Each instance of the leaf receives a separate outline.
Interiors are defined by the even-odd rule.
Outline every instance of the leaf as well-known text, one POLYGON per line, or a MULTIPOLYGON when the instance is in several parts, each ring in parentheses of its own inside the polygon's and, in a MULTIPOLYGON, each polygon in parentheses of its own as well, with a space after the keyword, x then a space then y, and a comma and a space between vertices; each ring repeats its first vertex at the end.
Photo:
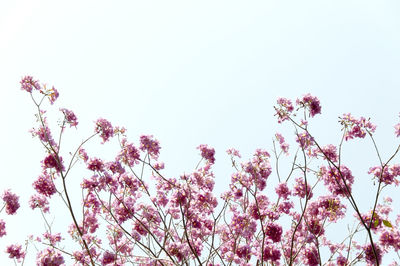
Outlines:
POLYGON ((387 220, 384 220, 382 221, 383 223, 386 227, 392 228, 392 227, 391 223, 387 220))
POLYGON ((374 227, 377 227, 379 224, 379 219, 375 219, 374 222, 374 227))

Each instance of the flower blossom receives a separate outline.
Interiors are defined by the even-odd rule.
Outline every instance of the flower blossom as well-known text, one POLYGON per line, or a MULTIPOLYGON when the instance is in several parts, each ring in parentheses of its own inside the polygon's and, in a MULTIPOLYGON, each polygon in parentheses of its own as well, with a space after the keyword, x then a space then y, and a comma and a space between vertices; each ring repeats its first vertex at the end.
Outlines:
POLYGON ((345 132, 345 136, 344 136, 346 141, 355 138, 363 138, 365 137, 367 132, 371 133, 375 132, 376 128, 376 126, 370 122, 370 120, 363 117, 359 119, 354 118, 349 112, 348 114, 344 114, 340 119, 340 123, 347 129, 345 132))
POLYGON ((74 126, 76 127, 78 125, 77 118, 73 111, 70 110, 65 108, 60 108, 60 111, 63 112, 63 113, 65 117, 65 121, 69 124, 70 124, 70 127, 74 126))
POLYGON ((29 201, 29 205, 31 209, 34 209, 38 207, 45 213, 48 213, 49 211, 49 203, 46 197, 42 195, 38 194, 32 195, 29 201))
POLYGON ((19 196, 18 196, 10 191, 11 190, 7 190, 3 192, 2 198, 6 205, 6 213, 10 215, 14 215, 20 206, 19 201, 19 196))
POLYGON ((5 252, 9 254, 9 258, 13 259, 17 259, 18 262, 22 261, 20 260, 24 258, 25 258, 26 253, 23 251, 22 250, 22 246, 20 245, 14 244, 12 245, 7 246, 6 250, 7 251, 5 252))
POLYGON ((41 87, 38 81, 33 79, 33 77, 31 76, 24 76, 20 82, 21 86, 21 89, 26 91, 28 92, 32 92, 32 89, 41 90, 41 87))
POLYGON ((199 149, 201 152, 201 156, 209 162, 209 163, 214 164, 215 160, 214 154, 215 156, 215 152, 214 148, 208 147, 208 145, 204 144, 200 145, 196 148, 199 149))
POLYGON ((45 196, 48 197, 49 197, 56 193, 57 191, 51 176, 46 172, 43 172, 33 184, 34 189, 40 194, 45 196))
POLYGON ((96 122, 96 126, 95 131, 96 133, 100 133, 100 136, 103 140, 102 144, 109 140, 109 138, 113 136, 114 134, 113 128, 111 123, 105 119, 101 118, 99 118, 96 122))
POLYGON ((48 94, 49 100, 51 104, 55 104, 54 103, 59 96, 59 94, 58 90, 56 90, 54 86, 53 86, 51 90, 48 91, 48 94))
POLYGON ((37 265, 42 266, 52 265, 53 266, 59 266, 64 264, 65 263, 64 259, 62 255, 59 251, 52 248, 46 248, 38 253, 36 263, 37 261, 37 265))
POLYGON ((302 99, 297 99, 296 104, 301 105, 308 108, 310 112, 311 117, 313 117, 317 114, 319 114, 321 113, 321 109, 320 102, 318 98, 313 96, 310 94, 305 94, 302 99))
POLYGON ((0 220, 0 238, 4 236, 5 234, 6 236, 6 228, 5 223, 1 218, 0 220))
POLYGON ((342 165, 339 172, 336 168, 331 168, 327 169, 324 165, 320 169, 320 175, 321 175, 325 185, 328 189, 333 195, 343 196, 347 195, 351 192, 351 188, 354 181, 354 178, 349 168, 343 165, 342 165))
POLYGON ((291 113, 293 112, 294 108, 292 104, 291 100, 284 98, 278 98, 277 102, 278 106, 279 107, 275 107, 276 113, 276 114, 278 117, 278 123, 282 123, 283 121, 288 120, 291 113))
POLYGON ((142 135, 140 138, 140 150, 148 152, 149 155, 155 159, 157 159, 159 154, 160 149, 160 145, 158 140, 154 140, 152 135, 142 135))
POLYGON ((284 138, 280 133, 276 133, 275 136, 275 137, 279 143, 280 145, 281 150, 287 155, 289 154, 288 152, 289 148, 289 144, 286 143, 284 138))
POLYGON ((55 168, 56 171, 59 172, 66 170, 64 168, 63 161, 62 157, 54 154, 49 154, 42 162, 42 166, 44 169, 49 168, 55 168))

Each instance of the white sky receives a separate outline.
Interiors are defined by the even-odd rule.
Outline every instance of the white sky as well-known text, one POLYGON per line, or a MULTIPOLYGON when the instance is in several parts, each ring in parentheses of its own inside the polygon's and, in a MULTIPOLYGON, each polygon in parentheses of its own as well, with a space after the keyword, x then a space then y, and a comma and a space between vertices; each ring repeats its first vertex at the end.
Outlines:
MULTIPOLYGON (((278 96, 295 98, 309 92, 321 99, 323 115, 315 119, 314 131, 324 144, 330 143, 337 144, 340 134, 337 117, 346 112, 369 117, 378 125, 377 140, 386 157, 399 142, 393 136, 393 125, 398 122, 400 87, 400 3, 396 1, 131 1, 18 1, 0 0, 0 109, 3 125, 0 134, 0 164, 2 168, 0 191, 10 187, 19 194, 25 211, 12 218, 9 227, 12 232, 27 228, 26 219, 20 220, 23 215, 38 215, 27 210, 27 200, 33 190, 30 186, 39 173, 43 152, 27 132, 34 124, 33 107, 27 93, 20 91, 19 80, 23 75, 31 75, 43 82, 56 87, 60 92, 59 106, 74 110, 82 127, 77 136, 81 139, 92 133, 92 122, 99 117, 108 118, 113 124, 126 126, 136 144, 139 134, 153 134, 160 140, 163 149, 161 159, 165 162, 170 174, 176 175, 192 170, 199 158, 195 147, 205 142, 217 149, 216 178, 222 192, 232 173, 225 150, 230 147, 237 147, 247 159, 257 147, 270 149, 272 136, 277 131, 285 132, 287 139, 292 131, 291 127, 278 127, 272 107, 278 96)), ((362 178, 371 179, 365 174, 370 164, 378 164, 369 141, 349 145, 348 157, 362 178)), ((0 262, 9 263, 0 253, 0 262)), ((22 235, 14 238, 18 242, 24 239, 22 235)), ((0 243, 0 251, 4 249, 3 238, 0 243)), ((361 181, 359 191, 364 189, 361 181)))

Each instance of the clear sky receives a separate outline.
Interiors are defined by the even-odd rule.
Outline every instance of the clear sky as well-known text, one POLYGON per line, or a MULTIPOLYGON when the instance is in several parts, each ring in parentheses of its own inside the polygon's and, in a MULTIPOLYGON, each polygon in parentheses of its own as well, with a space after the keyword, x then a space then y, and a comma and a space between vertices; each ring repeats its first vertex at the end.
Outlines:
MULTIPOLYGON (((75 112, 82 127, 76 132, 81 139, 92 132, 92 122, 99 117, 108 118, 113 124, 127 127, 132 140, 136 142, 139 134, 153 134, 161 141, 162 157, 171 175, 179 175, 194 168, 199 157, 195 147, 204 142, 216 148, 217 154, 216 178, 221 187, 229 181, 231 171, 226 148, 237 147, 247 159, 257 147, 270 149, 272 136, 277 131, 284 132, 289 139, 291 128, 277 125, 272 106, 278 96, 295 98, 309 92, 321 99, 323 114, 315 119, 314 133, 325 143, 338 144, 340 134, 337 117, 346 112, 369 117, 378 125, 377 140, 385 155, 389 154, 398 143, 393 134, 393 125, 398 122, 400 94, 400 1, 394 1, 200 1, 47 1, 37 0, 13 1, 1 0, 0 5, 0 109, 2 124, 0 132, 0 164, 2 168, 0 190, 10 187, 21 196, 21 202, 29 215, 38 215, 27 210, 27 198, 33 191, 31 184, 40 172, 40 161, 44 154, 37 142, 32 140, 28 131, 34 124, 33 106, 28 95, 20 90, 19 81, 22 76, 31 75, 43 82, 56 87, 60 92, 59 107, 67 107, 75 112)), ((369 162, 378 163, 372 151, 370 142, 359 142, 348 148, 349 160, 365 179, 369 162)), ((30 225, 18 216, 12 219, 9 228, 15 232, 30 225)), ((22 241, 23 235, 16 237, 16 241, 22 241)), ((5 248, 0 241, 0 252, 5 248)), ((5 259, 0 254, 0 263, 5 259)))

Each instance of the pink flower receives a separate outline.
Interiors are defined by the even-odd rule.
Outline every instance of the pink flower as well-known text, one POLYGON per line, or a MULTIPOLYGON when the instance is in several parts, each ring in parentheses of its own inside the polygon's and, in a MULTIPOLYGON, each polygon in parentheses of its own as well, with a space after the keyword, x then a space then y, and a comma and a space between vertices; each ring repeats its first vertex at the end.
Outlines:
POLYGON ((327 169, 326 167, 322 166, 320 169, 320 173, 324 182, 325 186, 331 191, 333 195, 343 196, 347 195, 351 192, 351 188, 354 181, 354 178, 351 173, 350 169, 343 165, 342 165, 339 172, 336 168, 331 168, 327 169))
POLYGON ((160 145, 158 140, 154 140, 152 135, 142 135, 140 138, 140 150, 148 152, 148 153, 152 158, 157 159, 159 154, 160 149, 160 145))
POLYGON ((41 175, 38 178, 33 184, 34 189, 39 193, 47 197, 49 197, 56 193, 57 191, 52 179, 52 177, 46 172, 41 175))
POLYGON ((281 197, 286 200, 291 194, 291 193, 286 183, 282 183, 278 185, 275 190, 279 197, 281 197))
POLYGON ((48 265, 55 266, 59 266, 64 264, 65 262, 63 257, 61 253, 57 250, 50 248, 46 248, 38 253, 37 256, 37 260, 36 262, 38 266, 50 266, 48 265))
POLYGON ((101 159, 95 158, 91 158, 87 163, 87 168, 92 171, 103 171, 104 165, 103 161, 101 159))
POLYGON ((228 155, 235 156, 239 158, 241 158, 241 156, 238 150, 234 149, 235 148, 231 148, 226 151, 228 155))
POLYGON ((274 242, 279 242, 281 241, 282 231, 282 227, 278 225, 273 223, 270 223, 266 226, 265 231, 266 235, 274 242))
POLYGON ((310 146, 314 145, 314 139, 306 132, 301 133, 297 134, 296 141, 298 144, 299 142, 300 147, 304 150, 308 149, 310 146))
POLYGON ((251 250, 250 246, 246 245, 244 245, 236 249, 236 256, 237 254, 239 258, 244 258, 246 260, 250 260, 251 256, 251 250))
POLYGON ((201 156, 205 159, 211 164, 214 164, 215 160, 214 155, 215 155, 215 151, 214 148, 208 147, 208 145, 204 144, 200 145, 196 148, 199 149, 201 152, 201 156))
POLYGON ((56 245, 56 243, 60 242, 62 238, 61 239, 61 235, 60 233, 54 234, 48 233, 50 232, 45 232, 43 235, 43 237, 48 240, 49 240, 49 241, 52 245, 56 245))
POLYGON ((281 256, 281 252, 275 246, 271 245, 267 245, 264 249, 263 253, 263 257, 264 261, 270 261, 275 264, 279 263, 280 258, 281 256))
POLYGON ((45 213, 48 213, 49 211, 49 203, 46 197, 42 195, 36 194, 32 196, 31 197, 29 201, 29 205, 31 209, 34 209, 38 207, 45 213))
POLYGON ((6 228, 5 223, 1 218, 0 220, 0 237, 4 237, 2 236, 6 235, 6 228))
POLYGON ((308 198, 312 198, 313 195, 311 186, 309 185, 311 184, 307 184, 307 188, 305 184, 304 178, 300 177, 299 177, 295 179, 296 182, 294 187, 293 190, 293 195, 300 196, 298 197, 304 198, 308 193, 308 198))
POLYGON ((139 163, 140 157, 140 153, 138 149, 131 143, 127 143, 127 140, 124 138, 121 143, 123 148, 122 149, 119 153, 117 157, 117 160, 121 160, 124 163, 130 166, 132 166, 137 163, 139 163))
POLYGON ((49 168, 56 168, 54 169, 58 172, 64 171, 63 161, 62 157, 58 156, 54 154, 49 154, 42 162, 42 166, 44 169, 49 168))
POLYGON ((320 102, 318 98, 313 96, 310 94, 305 94, 302 99, 297 99, 296 103, 299 105, 301 105, 308 108, 310 112, 311 117, 313 117, 317 114, 319 114, 321 113, 321 109, 320 102))
POLYGON ((77 118, 73 111, 69 110, 65 108, 60 108, 60 111, 63 112, 65 119, 65 120, 69 125, 70 123, 70 127, 74 126, 76 127, 78 125, 77 118))
POLYGON ((107 265, 112 263, 116 261, 117 258, 115 254, 111 252, 107 251, 105 253, 104 251, 103 257, 101 261, 102 265, 107 265))
POLYGON ((83 159, 84 162, 87 162, 88 158, 88 156, 85 150, 86 149, 80 148, 78 154, 79 152, 79 157, 83 159))
MULTIPOLYGON (((371 244, 368 245, 364 247, 365 258, 368 263, 372 265, 376 265, 376 258, 371 244)), ((380 265, 382 258, 382 252, 380 248, 378 246, 374 245, 376 254, 377 254, 377 258, 380 265)))
POLYGON ((333 162, 337 162, 338 160, 337 150, 335 146, 331 144, 324 146, 322 149, 324 155, 324 159, 328 159, 333 162))
POLYGON ((370 132, 371 133, 375 132, 376 128, 376 126, 370 122, 370 120, 363 117, 359 119, 354 118, 349 112, 348 114, 344 114, 343 117, 340 117, 340 122, 346 129, 345 135, 345 139, 346 141, 354 138, 363 138, 366 136, 366 132, 370 132))
POLYGON ((14 215, 20 206, 19 201, 19 197, 15 194, 10 191, 11 190, 7 190, 3 192, 2 198, 6 205, 6 213, 10 215, 14 215))
POLYGON ((22 246, 20 245, 15 244, 7 246, 6 253, 10 254, 9 255, 9 258, 13 259, 13 258, 18 260, 19 263, 21 260, 21 259, 25 258, 26 253, 23 251, 22 250, 22 246))
POLYGON ((279 107, 275 107, 276 113, 276 114, 278 117, 278 123, 282 123, 283 121, 288 120, 291 113, 292 111, 293 113, 294 108, 292 104, 291 100, 284 98, 278 98, 277 102, 278 106, 279 107))
POLYGON ((38 81, 35 80, 34 81, 32 76, 24 76, 20 82, 21 86, 21 89, 26 91, 28 92, 32 92, 32 89, 41 90, 41 87, 38 81))
POLYGON ((108 121, 102 118, 101 118, 96 121, 96 126, 95 131, 96 133, 100 133, 100 136, 103 140, 102 144, 109 140, 109 138, 113 136, 114 134, 113 128, 111 123, 108 121))
POLYGON ((276 133, 275 136, 279 143, 282 151, 287 155, 289 154, 288 152, 289 148, 289 144, 286 143, 284 138, 280 133, 276 133))
POLYGON ((50 103, 53 104, 54 104, 54 103, 59 96, 59 94, 58 89, 57 91, 54 87, 54 85, 50 91, 49 89, 49 95, 48 93, 50 103))

